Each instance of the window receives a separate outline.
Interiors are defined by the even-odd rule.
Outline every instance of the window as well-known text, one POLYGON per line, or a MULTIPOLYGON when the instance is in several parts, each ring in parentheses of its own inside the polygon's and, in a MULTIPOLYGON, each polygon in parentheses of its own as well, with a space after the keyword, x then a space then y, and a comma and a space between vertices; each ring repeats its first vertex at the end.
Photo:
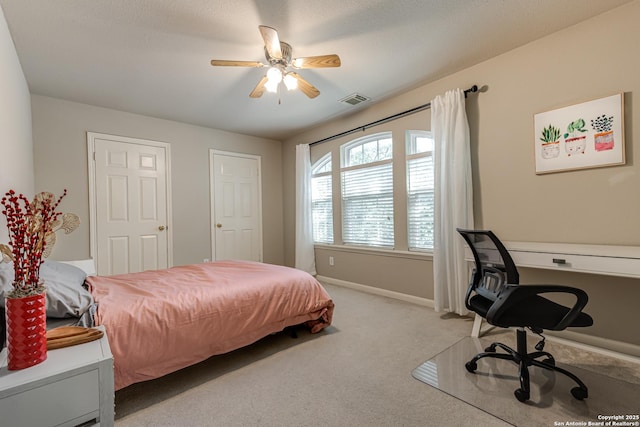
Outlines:
POLYGON ((344 243, 349 244, 389 247, 393 247, 394 241, 392 142, 391 132, 384 132, 358 139, 342 146, 341 151, 341 170, 343 237, 344 243))
POLYGON ((314 242, 321 243, 333 243, 333 217, 332 194, 332 179, 331 172, 332 168, 331 153, 328 153, 315 163, 312 169, 311 185, 312 189, 312 213, 313 235, 314 242))
POLYGON ((409 250, 418 250, 433 249, 434 235, 434 174, 433 151, 434 143, 430 132, 422 131, 407 131, 406 143, 407 165, 407 185, 408 241, 409 250))

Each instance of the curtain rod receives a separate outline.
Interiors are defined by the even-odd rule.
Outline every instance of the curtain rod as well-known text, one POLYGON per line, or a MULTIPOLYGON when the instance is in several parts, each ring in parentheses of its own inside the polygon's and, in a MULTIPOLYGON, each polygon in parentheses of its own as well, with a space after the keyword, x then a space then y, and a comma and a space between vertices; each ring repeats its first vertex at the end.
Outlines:
MULTIPOLYGON (((322 143, 360 131, 364 131, 369 128, 409 115, 413 114, 431 107, 431 103, 430 102, 404 111, 369 123, 331 136, 311 143, 309 144, 310 146, 322 143)), ((465 99, 468 93, 474 93, 478 91, 478 85, 473 85, 472 87, 464 91, 465 99)))

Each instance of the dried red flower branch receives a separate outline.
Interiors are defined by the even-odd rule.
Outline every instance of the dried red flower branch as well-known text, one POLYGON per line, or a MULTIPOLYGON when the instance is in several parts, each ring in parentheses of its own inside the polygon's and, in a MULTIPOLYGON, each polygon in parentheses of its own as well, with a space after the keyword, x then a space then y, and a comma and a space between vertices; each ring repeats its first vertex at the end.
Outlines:
POLYGON ((0 202, 4 208, 1 212, 6 216, 9 235, 9 245, 11 249, 10 254, 3 250, 3 254, 12 260, 14 265, 14 274, 13 291, 9 294, 9 298, 15 298, 39 294, 44 290, 44 285, 40 282, 39 273, 47 243, 46 236, 52 232, 54 224, 62 213, 56 211, 60 203, 67 193, 66 188, 62 195, 56 199, 55 195, 45 192, 39 193, 31 203, 23 194, 16 195, 15 190, 9 190, 0 202))

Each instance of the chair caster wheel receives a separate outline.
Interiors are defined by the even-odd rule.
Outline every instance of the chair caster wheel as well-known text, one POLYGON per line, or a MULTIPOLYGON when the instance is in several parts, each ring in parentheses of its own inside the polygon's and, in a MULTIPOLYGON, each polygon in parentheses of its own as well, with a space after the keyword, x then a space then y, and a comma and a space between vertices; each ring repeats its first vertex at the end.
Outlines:
POLYGON ((477 368, 477 363, 472 361, 465 363, 465 368, 466 368, 468 372, 472 373, 476 373, 475 372, 477 368))
POLYGON ((571 393, 575 399, 579 400, 583 400, 588 397, 588 390, 580 387, 575 387, 571 389, 571 393))
POLYGON ((530 394, 521 389, 518 389, 514 391, 514 394, 518 401, 523 402, 527 401, 530 397, 530 394))
POLYGON ((485 352, 493 353, 496 352, 496 346, 492 344, 492 345, 489 346, 485 348, 485 352))

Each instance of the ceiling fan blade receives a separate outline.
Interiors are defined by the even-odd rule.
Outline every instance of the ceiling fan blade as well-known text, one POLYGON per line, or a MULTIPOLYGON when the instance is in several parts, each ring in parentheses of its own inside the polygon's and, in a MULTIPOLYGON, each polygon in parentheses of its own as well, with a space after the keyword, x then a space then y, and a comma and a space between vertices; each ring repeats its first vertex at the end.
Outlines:
POLYGON ((288 74, 296 78, 298 83, 298 89, 310 98, 316 98, 320 93, 320 91, 304 79, 298 74, 294 72, 289 72, 288 74))
POLYGON ((252 67, 264 67, 263 63, 256 61, 247 61, 225 60, 217 60, 213 59, 215 60, 211 60, 211 66, 231 66, 252 67))
POLYGON ((313 56, 311 57, 295 58, 291 64, 294 68, 300 69, 309 68, 340 67, 341 61, 338 55, 332 54, 330 55, 313 56))
POLYGON ((260 25, 259 29, 265 44, 265 48, 269 54, 270 57, 278 60, 282 59, 282 54, 279 37, 277 32, 274 28, 260 25))
POLYGON ((250 94, 249 96, 252 98, 257 98, 261 97, 266 90, 265 85, 268 80, 267 76, 263 76, 262 78, 250 94))

